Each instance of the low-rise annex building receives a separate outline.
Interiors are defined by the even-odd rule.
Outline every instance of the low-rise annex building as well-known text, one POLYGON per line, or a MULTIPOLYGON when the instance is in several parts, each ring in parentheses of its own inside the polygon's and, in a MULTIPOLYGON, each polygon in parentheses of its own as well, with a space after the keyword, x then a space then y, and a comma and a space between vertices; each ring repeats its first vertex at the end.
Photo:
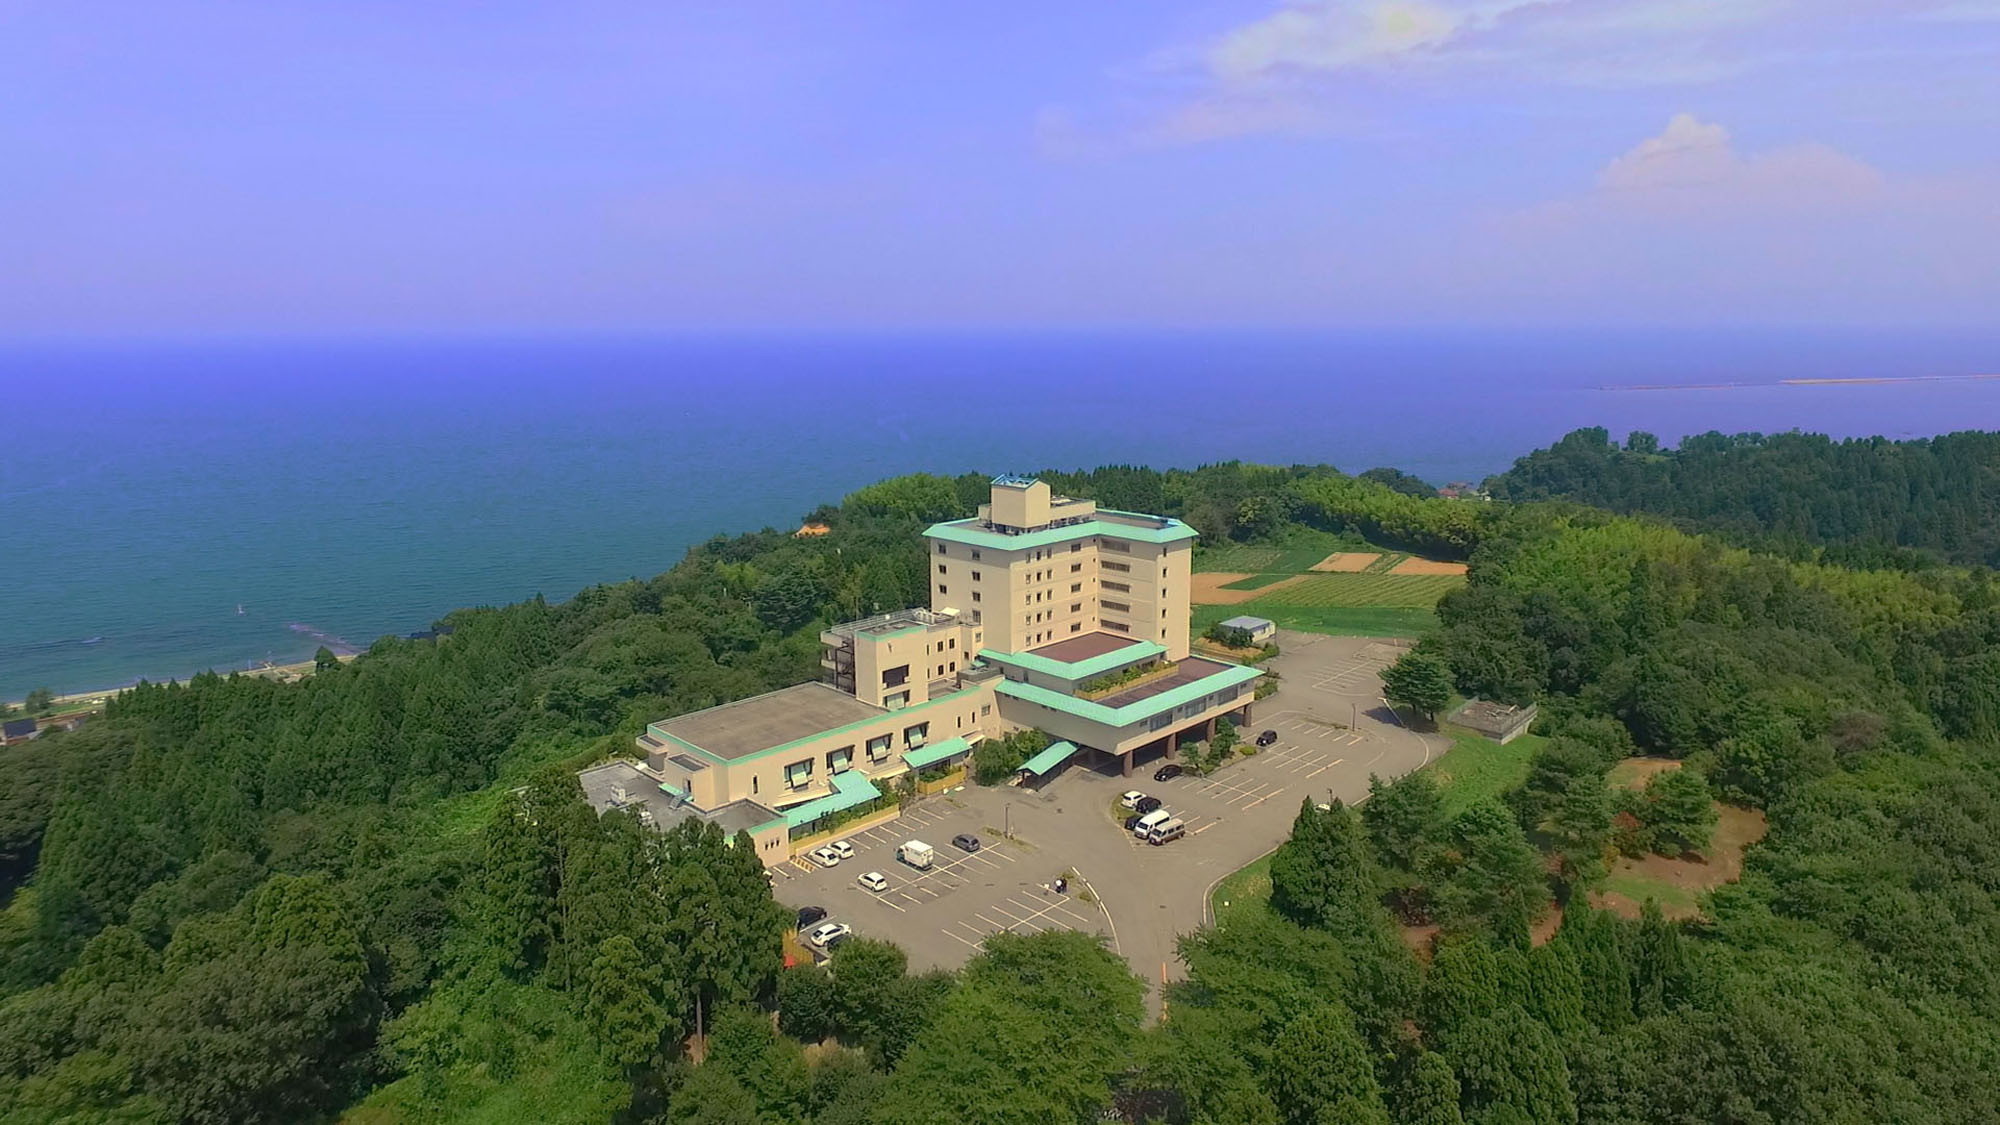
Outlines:
POLYGON ((977 742, 1025 727, 1039 728, 1130 773, 1139 760, 1172 754, 1183 740, 1211 738, 1221 717, 1248 722, 1258 670, 1188 654, 1193 528, 1170 518, 1099 509, 1091 501, 1055 496, 1044 481, 1003 475, 975 518, 935 524, 925 531, 932 568, 930 604, 828 628, 821 634, 823 682, 810 682, 649 724, 637 741, 640 760, 585 771, 598 808, 640 806, 655 818, 699 816, 749 829, 767 865, 791 858, 786 840, 815 831, 829 816, 888 796, 887 785, 910 773, 963 762, 977 742))

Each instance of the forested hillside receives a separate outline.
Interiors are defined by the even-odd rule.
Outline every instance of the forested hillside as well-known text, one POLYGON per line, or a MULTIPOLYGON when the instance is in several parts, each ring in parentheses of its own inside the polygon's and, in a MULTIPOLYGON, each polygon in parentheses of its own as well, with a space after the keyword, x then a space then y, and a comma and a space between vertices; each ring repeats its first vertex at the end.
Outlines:
MULTIPOLYGON (((781 917, 742 851, 690 829, 658 839, 619 818, 594 819, 582 804, 571 771, 606 754, 626 753, 643 723, 814 677, 820 624, 924 602, 923 522, 969 514, 986 489, 980 476, 889 480, 812 515, 832 526, 820 539, 769 531, 706 543, 661 577, 587 590, 569 601, 454 612, 436 640, 385 639, 348 666, 330 659, 300 684, 214 675, 127 692, 95 724, 0 751, 0 990, 0 1117, 10 1121, 303 1121, 364 1101, 362 1120, 648 1120, 685 1075, 679 1043, 700 1018, 725 1029, 735 1008, 775 1000, 781 917)), ((1218 538, 1295 511, 1294 490, 1323 482, 1367 501, 1351 513, 1317 505, 1318 521, 1386 521, 1408 497, 1319 470, 1223 465, 1191 473, 1122 469, 1059 477, 1060 486, 1119 505, 1183 515, 1218 538)), ((891 1015, 859 1015, 854 994, 818 1021, 872 1050, 860 1069, 879 1078, 950 980, 916 983, 891 1015)), ((678 1105, 694 1105, 721 1072, 708 1070, 678 1105)), ((925 1104, 898 1085, 890 1104, 925 1104)), ((814 1071, 818 1099, 836 1075, 814 1071)), ((959 1004, 998 1002, 975 988, 959 1004)))
POLYGON ((1789 551, 1805 546, 1837 547, 1838 558, 1881 562, 1884 547, 1925 551, 1957 564, 2000 565, 2000 433, 1966 432, 1910 441, 1871 438, 1837 441, 1816 434, 1705 434, 1686 438, 1677 449, 1663 450, 1651 434, 1633 433, 1621 447, 1601 427, 1574 431, 1552 447, 1529 454, 1486 484, 1495 498, 1522 501, 1565 500, 1619 512, 1646 512, 1789 551))
POLYGON ((853 940, 822 970, 780 966, 783 928, 749 851, 693 826, 662 835, 583 805, 573 769, 629 747, 643 722, 812 676, 819 623, 924 600, 919 527, 983 499, 983 478, 899 477, 812 514, 832 529, 820 539, 770 532, 710 541, 661 577, 589 590, 568 602, 459 611, 438 640, 392 640, 295 685, 213 676, 129 693, 96 725, 1 751, 0 1120, 31 1122, 419 1121, 740 1123, 1129 1122, 1218 1125, 1342 1122, 1515 1125, 1995 1121, 2000 1099, 2000 605, 1983 572, 1862 570, 1785 558, 1585 508, 1439 500, 1322 470, 1224 465, 1187 473, 1121 468, 1046 476, 1062 491, 1185 517, 1211 539, 1279 538, 1301 524, 1472 561, 1468 586, 1440 606, 1441 629, 1416 651, 1464 692, 1542 704, 1541 745, 1521 785, 1461 810, 1427 773, 1382 786, 1361 809, 1306 807, 1271 865, 1271 900, 1182 941, 1190 979, 1170 989, 1165 1022, 1143 1026, 1143 983, 1090 937, 1002 935, 960 972, 913 974, 894 945, 853 940), (1620 918, 1585 905, 1618 847, 1699 850, 1708 793, 1767 812, 1771 833, 1692 922, 1620 918), (1612 791, 1611 769, 1636 752, 1685 763, 1637 799, 1612 791))

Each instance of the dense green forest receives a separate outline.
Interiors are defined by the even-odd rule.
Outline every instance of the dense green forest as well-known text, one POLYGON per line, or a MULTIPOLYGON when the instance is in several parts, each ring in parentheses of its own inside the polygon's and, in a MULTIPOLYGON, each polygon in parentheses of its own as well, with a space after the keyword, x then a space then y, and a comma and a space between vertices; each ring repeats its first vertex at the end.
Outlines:
POLYGON ((1520 501, 1564 500, 1623 513, 1646 512, 1795 555, 1804 547, 1834 548, 1836 558, 1866 565, 1910 565, 1896 558, 1893 548, 1921 551, 1960 565, 2000 566, 2000 433, 1966 432, 1910 441, 1869 438, 1838 441, 1816 434, 1703 434, 1685 438, 1676 449, 1662 450, 1655 436, 1635 431, 1621 447, 1601 427, 1574 431, 1552 447, 1529 454, 1486 485, 1496 498, 1520 501))
POLYGON ((567 602, 455 612, 438 640, 392 640, 295 685, 213 676, 128 693, 96 724, 5 750, 0 762, 1 1118, 11 1121, 911 1122, 1450 1123, 1964 1122, 1994 1120, 2000 1103, 2000 768, 2000 605, 1982 570, 1866 570, 1768 553, 1574 505, 1456 502, 1320 469, 1221 465, 1184 473, 1121 467, 1044 478, 1109 506, 1181 515, 1211 540, 1274 538, 1301 524, 1472 562, 1469 585, 1440 605, 1441 629, 1410 659, 1443 666, 1460 692, 1542 704, 1544 742, 1521 786, 1448 816, 1427 773, 1382 785, 1361 809, 1306 807, 1271 865, 1271 902, 1182 939, 1190 979, 1171 988, 1164 1022, 1145 1025, 1142 982, 1091 937, 1001 935, 959 972, 913 974, 894 945, 850 941, 826 970, 781 967, 783 927, 749 852, 694 826, 661 835, 583 805, 572 770, 628 747, 643 722, 810 677, 820 622, 923 601, 925 562, 914 530, 984 499, 984 478, 898 477, 813 514, 833 530, 817 540, 769 532, 707 542, 660 578, 592 589, 567 602), (1647 789, 1637 822, 1649 848, 1694 847, 1708 791, 1767 811, 1772 832, 1695 923, 1621 919, 1584 904, 1625 821, 1606 773, 1633 752, 1685 760, 1680 781, 1647 789), (1404 933, 1412 924, 1438 928, 1421 957, 1404 933))

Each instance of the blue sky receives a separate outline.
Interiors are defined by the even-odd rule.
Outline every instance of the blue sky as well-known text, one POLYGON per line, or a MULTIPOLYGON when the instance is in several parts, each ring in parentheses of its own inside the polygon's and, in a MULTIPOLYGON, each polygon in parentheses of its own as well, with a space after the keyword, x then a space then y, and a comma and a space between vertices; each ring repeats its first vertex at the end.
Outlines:
POLYGON ((325 0, 211 3, 0 0, 0 336, 220 333, 1295 326, 1992 325, 2000 305, 2000 0, 1345 0, 1334 2, 693 3, 325 0))

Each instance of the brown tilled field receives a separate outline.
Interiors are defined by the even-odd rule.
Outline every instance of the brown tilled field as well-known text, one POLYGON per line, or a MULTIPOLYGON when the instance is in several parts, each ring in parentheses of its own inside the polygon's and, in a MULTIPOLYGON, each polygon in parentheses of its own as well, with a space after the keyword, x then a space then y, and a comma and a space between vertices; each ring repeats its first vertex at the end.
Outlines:
POLYGON ((1378 553, 1356 552, 1341 552, 1328 555, 1325 559, 1312 565, 1310 571, 1326 573, 1357 573, 1365 570, 1382 556, 1378 553))
POLYGON ((1462 576, 1467 573, 1467 566, 1463 563, 1428 560, 1412 557, 1400 562, 1390 569, 1390 573, 1400 575, 1445 575, 1462 576))
POLYGON ((1253 578, 1251 574, 1228 572, 1198 572, 1192 575, 1191 601, 1196 604, 1233 605, 1250 601, 1303 580, 1304 575, 1293 576, 1271 584, 1251 589, 1226 589, 1228 584, 1253 578))

